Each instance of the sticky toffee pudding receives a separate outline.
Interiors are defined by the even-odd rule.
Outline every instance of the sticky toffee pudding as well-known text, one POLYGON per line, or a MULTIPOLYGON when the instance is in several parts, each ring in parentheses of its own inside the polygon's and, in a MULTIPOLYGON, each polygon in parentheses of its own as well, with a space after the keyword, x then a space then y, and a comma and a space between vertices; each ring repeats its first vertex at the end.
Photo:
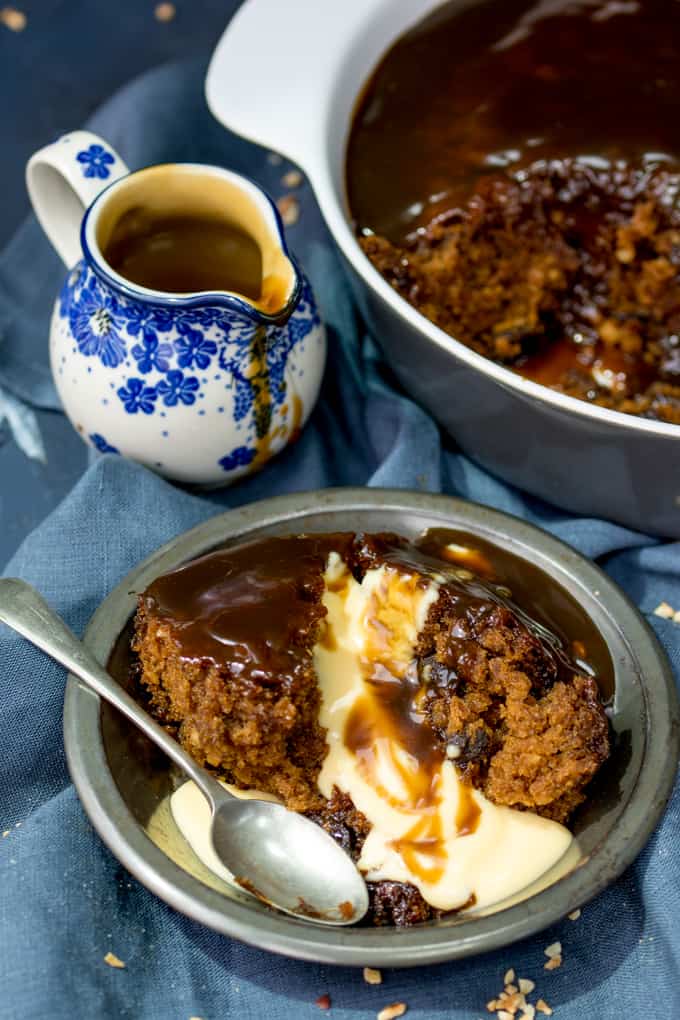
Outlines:
MULTIPOLYGON (((609 754, 609 728, 602 702, 611 686, 611 666, 603 642, 581 610, 536 568, 526 565, 524 585, 516 583, 523 561, 463 534, 431 531, 414 544, 392 534, 329 534, 268 538, 211 553, 155 580, 139 599, 133 643, 139 688, 156 717, 173 730, 189 752, 237 791, 271 795, 320 823, 354 859, 368 880, 371 897, 368 924, 410 925, 454 911, 487 908, 528 886, 564 857, 574 841, 565 825, 587 794, 588 784, 609 754)), ((172 809, 182 831, 190 801, 183 786, 172 809)))

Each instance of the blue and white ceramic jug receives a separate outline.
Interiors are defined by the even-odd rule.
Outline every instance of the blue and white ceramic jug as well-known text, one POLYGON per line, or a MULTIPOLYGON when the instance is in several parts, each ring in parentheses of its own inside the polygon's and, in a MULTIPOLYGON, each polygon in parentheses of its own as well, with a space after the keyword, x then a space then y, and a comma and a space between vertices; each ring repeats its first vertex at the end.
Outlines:
POLYGON ((220 168, 194 164, 161 165, 131 173, 110 146, 93 134, 75 131, 36 153, 27 164, 27 184, 34 209, 46 233, 69 271, 52 316, 50 343, 52 371, 64 409, 82 438, 102 452, 121 453, 177 481, 220 486, 257 469, 298 435, 317 398, 325 360, 325 335, 309 284, 289 254, 277 210, 268 196, 249 180, 220 168), (174 293, 137 286, 112 268, 102 254, 116 222, 131 209, 150 206, 161 211, 167 205, 189 211, 217 212, 255 240, 261 252, 262 278, 260 297, 254 300, 232 291, 174 293))

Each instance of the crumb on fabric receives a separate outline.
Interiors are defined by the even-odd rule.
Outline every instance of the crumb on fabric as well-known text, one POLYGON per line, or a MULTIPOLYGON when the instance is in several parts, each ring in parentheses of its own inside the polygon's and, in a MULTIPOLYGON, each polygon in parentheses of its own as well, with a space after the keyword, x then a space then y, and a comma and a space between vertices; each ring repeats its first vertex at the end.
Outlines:
POLYGON ((568 918, 572 921, 575 921, 579 919, 581 915, 581 910, 577 908, 577 909, 568 914, 568 918))
POLYGON ((104 958, 104 962, 113 968, 121 969, 126 967, 125 963, 113 953, 109 951, 104 958))
POLYGON ((174 4, 169 2, 162 2, 157 4, 154 10, 154 15, 157 21, 164 23, 170 22, 176 16, 176 9, 174 4))
POLYGON ((26 15, 21 11, 12 7, 7 6, 0 9, 0 22, 11 31, 15 32, 19 32, 25 29, 27 22, 26 15))
POLYGON ((363 978, 366 983, 373 985, 378 985, 382 983, 382 975, 380 970, 368 967, 364 967, 363 970, 363 978))
POLYGON ((331 1002, 330 997, 327 993, 318 997, 315 1001, 315 1005, 320 1009, 325 1011, 330 1010, 331 1006, 331 1002))
POLYGON ((384 1007, 377 1015, 377 1020, 393 1020, 404 1015, 407 1010, 407 1005, 404 1003, 394 1003, 384 1007))
POLYGON ((513 967, 506 971, 504 978, 504 989, 497 997, 486 1003, 487 1012, 496 1014, 496 1020, 535 1020, 536 1012, 539 1008, 539 1001, 545 1008, 547 1004, 540 998, 535 1005, 528 1001, 526 996, 533 992, 536 986, 533 980, 521 977, 517 978, 513 967))
POLYGON ((653 614, 664 619, 674 619, 675 611, 667 602, 663 601, 653 610, 653 614))

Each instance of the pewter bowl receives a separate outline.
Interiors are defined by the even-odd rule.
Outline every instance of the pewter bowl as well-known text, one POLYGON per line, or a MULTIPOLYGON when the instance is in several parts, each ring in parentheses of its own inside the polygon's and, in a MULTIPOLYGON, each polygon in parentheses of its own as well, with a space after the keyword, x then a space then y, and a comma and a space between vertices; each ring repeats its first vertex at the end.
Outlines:
POLYGON ((498 948, 540 931, 599 893, 633 861, 659 820, 672 787, 678 756, 678 704, 671 667, 651 630, 622 592, 603 572, 566 545, 538 529, 504 513, 448 497, 396 490, 334 489, 274 498, 224 513, 172 540, 134 569, 102 603, 86 631, 85 642, 124 684, 128 674, 130 622, 136 595, 159 574, 220 545, 269 534, 349 530, 394 531, 412 538, 431 527, 445 527, 473 533, 519 558, 518 567, 530 577, 535 591, 544 583, 560 601, 567 631, 585 611, 602 637, 601 654, 612 659, 613 690, 605 690, 614 736, 612 756, 596 779, 587 804, 578 811, 572 827, 580 849, 575 862, 554 869, 539 883, 484 915, 460 914, 407 929, 381 928, 329 929, 275 912, 207 872, 180 835, 169 812, 168 796, 181 780, 168 761, 140 733, 71 676, 66 691, 64 726, 68 765, 84 807, 98 833, 114 854, 142 883, 176 909, 215 930, 272 951, 307 960, 363 966, 407 966, 444 961, 498 948))

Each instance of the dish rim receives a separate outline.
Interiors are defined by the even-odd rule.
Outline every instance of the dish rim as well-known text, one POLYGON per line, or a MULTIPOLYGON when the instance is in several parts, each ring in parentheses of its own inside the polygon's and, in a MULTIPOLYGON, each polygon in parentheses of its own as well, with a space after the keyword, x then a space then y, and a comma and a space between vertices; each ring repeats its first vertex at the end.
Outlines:
POLYGON ((499 532, 513 553, 538 552, 537 564, 544 569, 549 558, 558 582, 567 578, 588 589, 595 603, 604 607, 637 667, 646 711, 646 738, 637 779, 622 813, 597 850, 568 875, 528 899, 490 915, 466 920, 455 926, 422 925, 407 929, 332 929, 319 927, 224 897, 181 868, 153 843, 126 805, 108 765, 102 736, 99 698, 69 673, 64 706, 64 738, 68 767, 83 806, 99 836, 121 863, 144 885, 176 910, 215 930, 255 946, 303 960, 344 965, 400 967, 442 962, 496 949, 538 932, 596 895, 624 871, 642 849, 661 816, 673 786, 679 749, 680 723, 676 686, 671 666, 652 629, 620 588, 596 566, 561 540, 509 514, 453 497, 395 489, 336 488, 273 497, 219 514, 168 541, 131 570, 98 607, 85 632, 84 643, 104 662, 134 606, 134 593, 160 573, 225 542, 242 539, 266 527, 295 522, 316 513, 379 511, 388 519, 392 512, 430 514, 433 522, 472 530, 498 544, 499 532))

